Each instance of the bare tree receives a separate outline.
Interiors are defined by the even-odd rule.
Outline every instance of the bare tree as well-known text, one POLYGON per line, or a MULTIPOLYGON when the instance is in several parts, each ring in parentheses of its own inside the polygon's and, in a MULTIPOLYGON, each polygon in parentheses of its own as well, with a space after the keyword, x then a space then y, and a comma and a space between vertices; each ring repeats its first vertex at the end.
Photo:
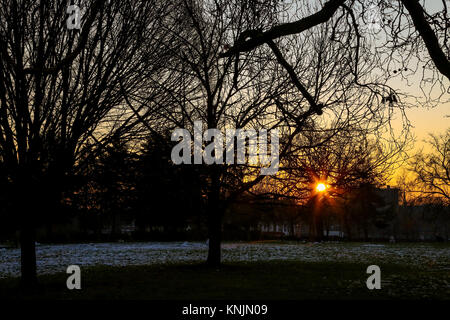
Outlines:
POLYGON ((99 144, 106 144, 112 137, 120 136, 134 128, 140 122, 126 106, 123 98, 137 91, 144 83, 145 79, 151 78, 164 60, 158 45, 163 39, 159 26, 168 6, 159 1, 128 1, 116 2, 94 1, 86 5, 81 21, 81 30, 67 28, 67 2, 59 2, 2 0, 0 8, 0 158, 6 173, 14 208, 21 221, 22 278, 24 285, 31 286, 36 282, 36 263, 34 229, 45 217, 48 207, 60 202, 64 191, 70 190, 75 182, 72 178, 83 166, 83 162, 99 144))
MULTIPOLYGON (((434 63, 436 68, 446 77, 450 80, 450 70, 448 36, 448 8, 445 0, 441 1, 441 10, 433 15, 428 14, 426 9, 420 4, 419 0, 400 0, 394 1, 378 0, 368 1, 354 0, 350 1, 342 0, 329 0, 319 9, 299 19, 270 27, 266 30, 260 30, 256 33, 249 34, 247 29, 238 40, 224 55, 232 55, 238 52, 252 51, 255 47, 268 43, 278 38, 301 33, 328 21, 334 16, 340 17, 335 29, 339 31, 339 24, 351 24, 356 41, 360 41, 363 35, 364 24, 381 24, 393 42, 397 44, 397 48, 391 47, 392 49, 401 50, 408 46, 421 46, 418 42, 419 37, 425 46, 430 58, 434 63), (380 17, 370 17, 371 20, 380 18, 379 21, 368 21, 365 13, 374 7, 380 11, 380 17)), ((357 57, 360 46, 356 44, 353 48, 357 57)))
MULTIPOLYGON (((260 7, 258 11, 252 10, 246 1, 181 1, 171 15, 177 23, 168 25, 164 30, 168 34, 176 36, 178 47, 172 51, 172 58, 167 64, 167 74, 170 74, 170 81, 165 77, 155 84, 162 92, 159 103, 162 107, 147 120, 150 131, 183 128, 193 132, 194 121, 202 121, 204 130, 209 129, 242 128, 248 129, 271 128, 276 127, 281 120, 270 117, 273 106, 272 96, 280 91, 283 84, 289 84, 288 78, 281 76, 277 79, 277 65, 268 59, 264 53, 266 49, 258 50, 239 59, 232 57, 225 59, 219 59, 219 55, 227 44, 232 42, 235 36, 245 29, 271 19, 270 8, 260 7), (273 73, 265 72, 264 66, 273 73), (154 126, 157 121, 158 127, 154 126)), ((227 195, 236 185, 243 182, 245 174, 259 174, 259 168, 248 166, 226 165, 224 153, 222 160, 202 167, 201 173, 207 182, 202 191, 205 198, 209 233, 209 246, 208 263, 212 265, 220 264, 220 249, 222 220, 227 204, 227 195)), ((131 99, 130 104, 148 105, 140 99, 131 99)))
MULTIPOLYGON (((229 55, 221 59, 221 54, 231 43, 235 43, 245 30, 257 30, 268 24, 274 24, 281 19, 272 1, 263 2, 245 1, 182 1, 172 15, 176 23, 165 29, 168 34, 177 35, 179 44, 166 66, 171 82, 165 76, 160 83, 155 83, 162 93, 157 103, 165 106, 151 113, 148 130, 154 131, 156 123, 165 130, 183 128, 193 132, 194 121, 199 120, 207 125, 203 129, 243 128, 248 129, 279 129, 282 137, 280 155, 282 159, 295 152, 294 137, 311 129, 322 132, 325 140, 339 132, 359 125, 367 132, 390 136, 389 123, 396 110, 403 111, 403 104, 399 101, 382 102, 383 96, 395 96, 393 89, 387 85, 385 80, 373 77, 367 50, 360 54, 364 60, 358 73, 359 79, 368 81, 364 86, 354 83, 354 67, 351 61, 352 52, 348 36, 351 26, 347 26, 344 32, 333 35, 333 26, 338 18, 334 18, 315 29, 308 30, 299 37, 280 39, 251 51, 229 55)), ((208 213, 210 242, 208 262, 213 265, 220 264, 221 220, 227 206, 264 179, 259 173, 259 167, 252 165, 229 165, 215 163, 202 168, 208 182, 204 189, 208 213)), ((146 106, 147 102, 137 98, 128 103, 146 106)))
POLYGON ((360 128, 350 128, 337 132, 332 136, 327 136, 325 132, 315 131, 305 131, 294 139, 293 144, 297 149, 282 161, 280 175, 268 178, 262 183, 251 190, 253 194, 292 199, 297 203, 308 208, 311 233, 316 239, 320 239, 323 234, 323 228, 334 219, 346 226, 348 236, 351 234, 349 225, 353 222, 360 221, 367 230, 367 219, 362 219, 368 214, 368 210, 360 210, 356 214, 350 210, 359 201, 370 203, 370 196, 377 198, 373 191, 373 187, 385 185, 394 171, 400 167, 406 160, 405 152, 409 144, 409 139, 402 142, 388 143, 366 132, 360 128), (320 183, 327 187, 319 193, 316 188, 320 183), (364 193, 365 197, 354 196, 358 193, 364 193))
POLYGON ((328 184, 328 194, 335 196, 341 196, 357 188, 362 184, 383 185, 391 178, 393 172, 405 162, 405 152, 410 140, 388 144, 372 135, 368 134, 363 131, 353 128, 347 131, 341 131, 330 137, 325 136, 323 132, 306 132, 293 141, 298 150, 290 154, 282 164, 283 175, 275 178, 280 184, 276 187, 280 193, 295 198, 298 202, 303 202, 308 199, 318 183, 328 184))

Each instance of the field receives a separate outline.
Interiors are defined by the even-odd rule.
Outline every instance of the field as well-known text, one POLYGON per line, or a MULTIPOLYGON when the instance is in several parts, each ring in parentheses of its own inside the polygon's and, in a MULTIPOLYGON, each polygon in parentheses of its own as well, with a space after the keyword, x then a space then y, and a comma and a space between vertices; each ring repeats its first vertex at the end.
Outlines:
POLYGON ((223 266, 219 269, 211 269, 202 264, 206 257, 208 247, 203 243, 105 243, 99 244, 45 245, 37 247, 38 270, 41 287, 40 292, 24 294, 18 289, 20 253, 18 249, 0 249, 0 298, 110 299, 285 299, 450 299, 450 244, 411 243, 381 244, 331 242, 327 243, 268 242, 260 243, 224 243, 223 248, 223 266), (66 267, 74 264, 80 266, 82 271, 82 291, 69 291, 65 286, 67 276, 66 267), (365 283, 368 276, 366 270, 369 265, 377 265, 381 268, 382 290, 368 290, 365 283))

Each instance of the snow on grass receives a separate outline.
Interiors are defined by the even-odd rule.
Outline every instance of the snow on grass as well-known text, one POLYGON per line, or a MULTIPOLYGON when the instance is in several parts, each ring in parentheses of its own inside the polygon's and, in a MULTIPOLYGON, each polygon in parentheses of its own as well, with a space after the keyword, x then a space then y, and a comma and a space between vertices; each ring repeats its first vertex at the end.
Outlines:
MULTIPOLYGON (((390 244, 382 245, 346 243, 291 243, 226 243, 222 245, 224 262, 243 262, 281 260, 291 260, 309 262, 358 262, 370 264, 390 263, 411 265, 419 268, 434 267, 450 270, 450 246, 435 246, 431 244, 390 244)), ((36 247, 38 274, 47 274, 65 272, 68 265, 90 266, 99 265, 120 266, 133 265, 166 264, 205 261, 207 256, 207 247, 205 243, 191 242, 150 242, 148 243, 106 243, 51 245, 41 245, 36 247)), ((20 276, 20 250, 0 248, 0 278, 20 276)))

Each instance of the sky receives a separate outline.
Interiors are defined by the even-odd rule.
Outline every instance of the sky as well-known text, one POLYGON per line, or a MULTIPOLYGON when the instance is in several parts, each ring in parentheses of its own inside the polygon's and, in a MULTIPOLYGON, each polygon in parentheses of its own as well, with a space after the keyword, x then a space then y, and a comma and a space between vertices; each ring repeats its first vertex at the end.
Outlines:
MULTIPOLYGON (((445 79, 442 87, 445 89, 435 90, 440 93, 447 91, 440 98, 440 103, 436 103, 433 108, 424 107, 423 104, 409 98, 404 102, 414 106, 406 110, 406 115, 411 125, 411 131, 416 139, 413 149, 419 149, 425 147, 423 140, 426 139, 429 133, 439 134, 444 133, 447 128, 450 128, 450 81, 445 79)), ((407 94, 415 96, 423 100, 423 95, 419 86, 422 78, 422 67, 417 62, 411 61, 408 67, 413 68, 417 67, 418 72, 415 74, 410 70, 404 74, 408 77, 408 84, 398 76, 388 83, 391 87, 407 94)), ((443 10, 443 4, 442 0, 419 0, 429 15, 443 10)), ((397 119, 393 121, 392 125, 397 131, 402 129, 400 115, 397 115, 397 119)), ((319 8, 322 7, 325 0, 311 0, 311 4, 318 5, 319 8)), ((450 0, 445 0, 448 4, 450 8, 450 0)), ((295 0, 291 1, 295 4, 295 0)))
MULTIPOLYGON (((431 148, 424 140, 429 139, 429 134, 433 134, 437 135, 442 134, 450 127, 450 81, 443 76, 440 87, 435 87, 430 96, 434 98, 441 96, 432 103, 433 107, 430 107, 423 103, 425 96, 421 89, 424 88, 429 94, 431 86, 422 82, 422 66, 419 62, 409 61, 409 69, 417 68, 416 72, 409 70, 405 73, 406 79, 402 79, 399 75, 387 83, 393 88, 403 93, 416 97, 418 99, 408 98, 402 100, 410 106, 405 112, 408 120, 411 126, 410 131, 414 138, 414 142, 408 152, 409 157, 421 149, 425 152, 429 152, 431 148)), ((425 0, 421 2, 427 12, 431 14, 442 10, 442 0, 425 0)), ((395 186, 398 175, 405 171, 406 163, 396 171, 391 179, 388 183, 395 186)), ((393 128, 399 133, 402 128, 401 116, 397 114, 396 118, 392 123, 393 128)), ((424 78, 431 78, 431 74, 427 74, 424 78)), ((428 57, 428 52, 423 55, 428 57)))
MULTIPOLYGON (((405 99, 404 101, 410 106, 405 111, 406 116, 411 126, 410 131, 414 139, 407 152, 408 157, 421 150, 427 153, 433 149, 425 142, 430 138, 429 134, 439 135, 445 133, 446 130, 450 128, 450 80, 443 80, 443 87, 447 89, 439 99, 438 102, 433 103, 433 107, 427 106, 413 99, 405 99)), ((393 88, 398 90, 415 96, 419 99, 423 99, 423 94, 421 94, 419 85, 421 76, 413 75, 409 82, 411 86, 407 87, 403 81, 396 79, 390 84, 393 88)), ((391 124, 398 135, 401 131, 402 127, 402 118, 398 112, 391 124)), ((395 172, 388 183, 390 185, 397 185, 396 181, 399 175, 403 173, 407 167, 407 164, 403 164, 395 172)))
MULTIPOLYGON (((423 140, 428 138, 429 134, 443 134, 450 126, 450 80, 443 79, 442 86, 433 96, 435 99, 439 93, 440 97, 428 105, 422 102, 425 97, 420 88, 420 83, 421 75, 411 75, 409 81, 411 86, 406 86, 404 81, 397 79, 389 83, 393 88, 416 98, 407 98, 403 100, 408 106, 405 110, 406 116, 411 125, 411 132, 415 138, 414 147, 417 149, 425 146, 423 140)), ((399 131, 401 128, 401 117, 397 113, 396 118, 393 122, 393 127, 399 131)))
POLYGON ((427 134, 430 133, 438 134, 443 133, 448 128, 450 128, 450 103, 449 102, 443 103, 432 109, 430 109, 419 107, 407 111, 407 116, 413 126, 412 130, 418 140, 417 143, 418 145, 422 145, 421 140, 427 138, 427 134), (444 117, 447 115, 449 117, 444 117))
MULTIPOLYGON (((430 91, 430 83, 421 82, 422 78, 431 78, 433 74, 429 73, 423 77, 422 70, 424 70, 418 60, 414 61, 411 59, 408 63, 408 71, 403 73, 405 79, 399 74, 387 83, 392 87, 400 92, 415 97, 402 99, 409 106, 405 112, 408 120, 411 126, 410 131, 414 137, 414 141, 408 154, 409 156, 420 150, 428 152, 431 148, 423 141, 429 138, 429 134, 443 134, 450 126, 450 81, 443 76, 441 84, 430 91), (425 97, 422 88, 434 98, 440 97, 432 102, 433 107, 428 106, 424 103, 425 97), (417 68, 416 70, 410 70, 417 68)), ((443 0, 420 0, 428 14, 433 14, 443 10, 443 0)), ((396 132, 400 134, 402 127, 402 120, 399 112, 391 124, 396 132)), ((404 171, 406 165, 402 165, 395 173, 389 183, 394 186, 398 175, 404 171)), ((427 52, 424 52, 424 57, 429 57, 427 52)))

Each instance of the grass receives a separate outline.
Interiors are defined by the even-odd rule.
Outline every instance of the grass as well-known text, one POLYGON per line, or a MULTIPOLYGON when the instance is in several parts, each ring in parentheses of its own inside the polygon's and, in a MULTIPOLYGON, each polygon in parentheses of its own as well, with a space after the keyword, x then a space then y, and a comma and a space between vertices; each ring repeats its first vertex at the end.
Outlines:
POLYGON ((446 300, 450 299, 450 272, 433 268, 419 270, 405 265, 379 265, 381 269, 382 290, 368 290, 366 286, 366 266, 360 263, 313 262, 283 261, 271 261, 269 262, 235 263, 225 264, 219 269, 210 268, 200 264, 158 265, 146 266, 108 267, 96 267, 82 268, 82 290, 69 291, 66 287, 67 274, 44 275, 39 277, 40 287, 36 293, 24 293, 19 288, 18 278, 0 279, 0 300, 9 299, 108 300, 112 299, 153 300, 219 300, 223 299, 268 300, 339 299, 433 299, 446 300))

